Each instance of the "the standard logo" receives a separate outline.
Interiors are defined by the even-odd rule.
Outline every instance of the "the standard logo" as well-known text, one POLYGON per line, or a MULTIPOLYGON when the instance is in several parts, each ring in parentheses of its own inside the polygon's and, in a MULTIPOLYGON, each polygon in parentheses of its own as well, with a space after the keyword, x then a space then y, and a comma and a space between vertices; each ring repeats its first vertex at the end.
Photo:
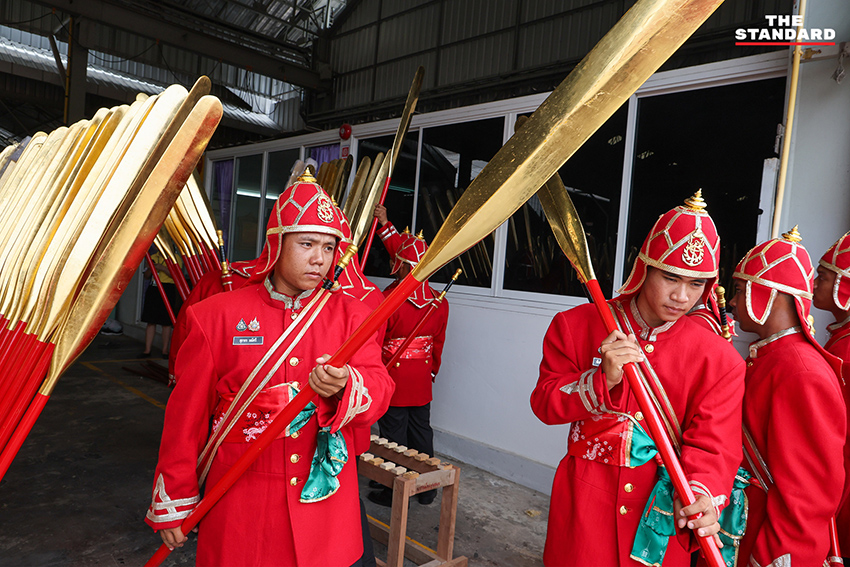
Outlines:
POLYGON ((767 28, 738 28, 735 32, 736 46, 765 45, 787 45, 792 46, 835 45, 836 30, 829 28, 804 28, 804 19, 802 15, 766 15, 767 28))

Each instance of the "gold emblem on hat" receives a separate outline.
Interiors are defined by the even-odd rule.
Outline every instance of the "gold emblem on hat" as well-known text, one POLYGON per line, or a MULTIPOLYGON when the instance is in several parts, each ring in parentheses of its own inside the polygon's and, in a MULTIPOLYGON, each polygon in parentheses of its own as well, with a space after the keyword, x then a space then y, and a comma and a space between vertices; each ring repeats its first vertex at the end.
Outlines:
POLYGON ((321 193, 318 198, 318 207, 317 214, 320 220, 326 223, 331 223, 334 219, 334 208, 329 198, 323 193, 321 193))
POLYGON ((694 267, 699 266, 702 262, 704 258, 704 248, 707 240, 700 227, 697 227, 690 235, 682 254, 682 259, 687 266, 694 267))

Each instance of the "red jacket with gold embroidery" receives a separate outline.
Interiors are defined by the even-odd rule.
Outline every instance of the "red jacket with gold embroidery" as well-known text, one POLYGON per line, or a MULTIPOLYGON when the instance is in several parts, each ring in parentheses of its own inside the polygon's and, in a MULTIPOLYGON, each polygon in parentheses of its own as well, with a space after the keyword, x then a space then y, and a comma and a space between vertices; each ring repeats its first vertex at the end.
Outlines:
MULTIPOLYGON (((608 334, 594 305, 586 304, 556 315, 545 336, 539 380, 531 396, 531 408, 539 419, 549 425, 572 423, 567 454, 557 469, 552 490, 544 563, 548 566, 587 565, 640 565, 629 558, 638 524, 657 476, 656 460, 631 468, 627 458, 633 419, 642 426, 643 417, 626 379, 609 392, 597 348, 608 334)), ((741 457, 741 402, 744 386, 744 363, 729 343, 687 317, 653 330, 634 314, 628 297, 611 301, 621 325, 626 317, 667 395, 660 403, 672 406, 681 435, 681 464, 694 492, 708 495, 719 508, 728 497, 741 457), (621 299, 622 312, 616 308, 621 299)), ((671 540, 665 556, 665 565, 687 565, 692 544, 682 535, 680 544, 671 540)))
MULTIPOLYGON (((371 425, 385 412, 394 386, 381 361, 378 341, 370 340, 350 359, 351 377, 340 399, 316 397, 317 410, 299 432, 276 439, 199 524, 197 565, 265 565, 274 564, 348 566, 363 554, 355 456, 351 449, 353 428, 371 425), (349 449, 348 460, 337 477, 341 486, 337 492, 319 502, 303 503, 299 500, 316 450, 318 428, 325 426, 342 431, 349 449)), ((145 521, 155 529, 177 527, 195 505, 200 491, 196 464, 209 435, 210 422, 222 400, 233 396, 270 347, 319 291, 314 289, 293 301, 261 284, 214 296, 187 309, 187 336, 175 363, 177 383, 168 402, 158 465, 156 469, 153 501, 145 521)), ((333 293, 298 343, 286 356, 263 391, 264 395, 285 383, 307 388, 308 375, 320 355, 334 353, 370 313, 360 302, 340 293, 333 293)), ((243 424, 253 421, 262 424, 263 412, 249 409, 216 452, 205 485, 211 488, 250 445, 246 440, 255 437, 258 431, 243 424)), ((281 349, 264 368, 280 357, 281 349)))
MULTIPOLYGON (((747 487, 749 506, 747 530, 740 547, 740 556, 744 562, 751 556, 759 565, 769 565, 781 558, 791 565, 822 565, 829 553, 828 521, 837 511, 844 486, 844 466, 843 451, 846 433, 846 414, 840 389, 835 374, 823 357, 799 332, 751 344, 747 365, 743 420, 775 484, 767 492, 756 486, 747 487)), ((752 466, 745 460, 743 466, 752 472, 752 466)))
MULTIPOLYGON (((448 302, 444 299, 435 312, 431 314, 423 326, 417 333, 417 337, 401 357, 388 371, 397 385, 390 404, 399 407, 422 406, 432 401, 432 383, 440 368, 449 312, 448 302)), ((431 309, 431 302, 416 302, 423 307, 419 307, 410 300, 406 300, 389 319, 384 337, 382 354, 384 363, 388 363, 402 343, 413 331, 427 310, 431 309)), ((386 297, 396 288, 397 282, 393 282, 383 291, 386 297)), ((438 296, 431 287, 425 286, 432 299, 438 296)))

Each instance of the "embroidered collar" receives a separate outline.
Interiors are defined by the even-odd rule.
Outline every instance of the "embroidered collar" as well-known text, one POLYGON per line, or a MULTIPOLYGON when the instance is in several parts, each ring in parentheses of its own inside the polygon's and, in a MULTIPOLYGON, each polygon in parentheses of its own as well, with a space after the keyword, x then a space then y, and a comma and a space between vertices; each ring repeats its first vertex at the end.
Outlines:
POLYGON ((639 335, 642 340, 653 342, 656 340, 658 334, 667 331, 673 326, 676 321, 671 321, 657 327, 651 327, 642 317, 637 306, 637 298, 633 297, 629 303, 629 308, 634 319, 640 328, 640 332, 639 335))
POLYGON ((827 332, 831 335, 849 323, 850 323, 850 316, 841 321, 833 323, 827 326, 827 332))
POLYGON ((753 343, 749 347, 749 357, 753 359, 757 358, 758 350, 763 347, 784 337, 802 332, 802 326, 795 326, 776 333, 766 338, 753 343))
POLYGON ((303 300, 309 297, 315 292, 315 288, 303 292, 294 298, 284 294, 275 291, 273 286, 270 280, 270 276, 265 276, 264 285, 270 296, 274 300, 283 302, 286 308, 296 311, 302 309, 302 300, 303 300))

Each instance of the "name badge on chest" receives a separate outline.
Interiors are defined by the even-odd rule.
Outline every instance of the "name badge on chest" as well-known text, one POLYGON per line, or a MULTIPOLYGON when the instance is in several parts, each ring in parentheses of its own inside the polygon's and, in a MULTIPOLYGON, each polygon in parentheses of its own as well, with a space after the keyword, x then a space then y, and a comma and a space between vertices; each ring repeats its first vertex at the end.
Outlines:
POLYGON ((252 345, 263 345, 264 337, 262 336, 233 336, 233 346, 252 345))

